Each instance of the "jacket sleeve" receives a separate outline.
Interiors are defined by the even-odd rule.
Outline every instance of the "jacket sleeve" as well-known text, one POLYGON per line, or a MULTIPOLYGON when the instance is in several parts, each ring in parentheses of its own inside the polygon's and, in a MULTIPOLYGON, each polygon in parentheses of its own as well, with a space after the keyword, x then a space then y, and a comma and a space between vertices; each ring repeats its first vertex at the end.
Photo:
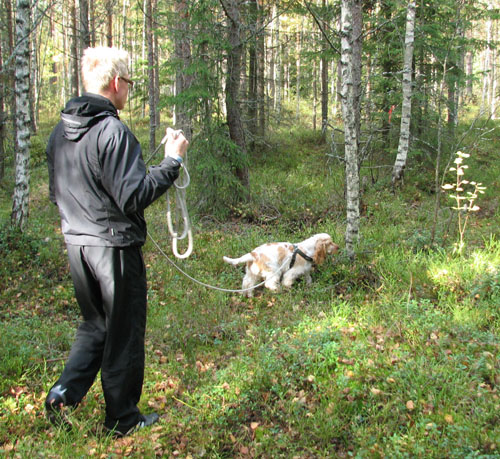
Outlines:
POLYGON ((116 120, 112 124, 120 123, 119 129, 112 129, 104 128, 99 145, 99 159, 101 167, 101 178, 103 186, 124 214, 130 214, 144 210, 148 206, 164 193, 173 183, 179 174, 180 163, 172 158, 165 158, 157 167, 151 167, 148 172, 142 157, 140 144, 132 133, 122 124, 116 120))

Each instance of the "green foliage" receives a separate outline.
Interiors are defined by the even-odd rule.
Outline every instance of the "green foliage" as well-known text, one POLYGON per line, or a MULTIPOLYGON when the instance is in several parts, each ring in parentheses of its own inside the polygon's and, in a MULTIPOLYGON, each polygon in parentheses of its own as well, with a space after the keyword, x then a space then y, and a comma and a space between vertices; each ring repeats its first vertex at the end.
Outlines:
POLYGON ((192 178, 193 191, 196 198, 196 209, 202 215, 209 212, 220 218, 226 218, 235 206, 242 201, 245 192, 235 174, 236 170, 247 165, 247 161, 240 149, 230 140, 226 125, 208 124, 192 141, 189 154, 193 159, 189 165, 192 178))

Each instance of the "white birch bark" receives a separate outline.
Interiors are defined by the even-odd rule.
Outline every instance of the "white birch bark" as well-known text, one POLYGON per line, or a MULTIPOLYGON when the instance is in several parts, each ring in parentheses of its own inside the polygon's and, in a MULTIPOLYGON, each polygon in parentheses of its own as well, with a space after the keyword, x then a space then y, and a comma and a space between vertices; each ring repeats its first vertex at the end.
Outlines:
POLYGON ((16 17, 16 36, 15 61, 16 65, 15 76, 16 122, 16 146, 15 185, 13 197, 13 204, 11 218, 12 224, 22 230, 25 228, 28 219, 29 187, 30 172, 29 168, 30 148, 30 114, 29 91, 30 80, 29 63, 29 36, 30 0, 17 0, 16 17))
MULTIPOLYGON (((486 111, 486 106, 489 101, 489 92, 491 85, 491 75, 490 71, 491 63, 491 50, 492 42, 491 44, 492 34, 492 21, 490 16, 486 22, 487 45, 484 54, 484 58, 483 67, 484 71, 483 78, 483 84, 481 104, 481 114, 484 114, 486 111)), ((488 10, 491 10, 493 8, 491 0, 488 5, 488 10)))
POLYGON ((360 70, 361 62, 355 58, 357 51, 356 47, 360 45, 361 36, 358 23, 361 13, 361 0, 342 0, 341 11, 342 26, 341 31, 341 90, 342 112, 344 122, 345 142, 345 166, 347 223, 345 237, 347 256, 354 258, 354 247, 359 238, 359 223, 360 215, 359 208, 360 198, 359 175, 359 113, 360 109, 358 96, 360 81, 357 81, 360 70))
POLYGON ((414 33, 416 4, 414 0, 410 0, 407 11, 404 59, 402 88, 403 96, 401 122, 398 151, 392 174, 392 185, 401 180, 406 166, 409 147, 410 133, 411 109, 412 87, 412 66, 414 46, 414 33))

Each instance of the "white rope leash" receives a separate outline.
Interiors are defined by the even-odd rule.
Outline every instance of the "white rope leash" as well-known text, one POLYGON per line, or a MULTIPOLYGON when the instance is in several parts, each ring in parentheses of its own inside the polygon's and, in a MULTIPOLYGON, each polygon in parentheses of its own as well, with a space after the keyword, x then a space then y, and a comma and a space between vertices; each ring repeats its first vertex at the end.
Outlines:
MULTIPOLYGON (((201 286, 215 290, 228 293, 244 293, 255 289, 265 284, 266 280, 260 283, 251 287, 244 289, 229 289, 223 288, 216 286, 211 285, 198 280, 188 274, 184 271, 173 261, 167 255, 148 231, 147 233, 150 239, 158 250, 167 260, 174 267, 187 278, 201 286)), ((288 257, 283 264, 279 267, 273 275, 278 275, 286 264, 289 263, 288 257)))
MULTIPOLYGON (((167 206, 167 226, 172 239, 172 251, 175 257, 179 259, 186 259, 191 255, 193 248, 193 236, 188 212, 187 208, 185 192, 190 184, 190 175, 184 162, 181 166, 185 174, 185 181, 180 184, 173 182, 176 189, 176 203, 183 225, 183 230, 180 236, 174 227, 168 189, 166 194, 167 206), (188 246, 184 254, 179 254, 177 247, 177 241, 187 238, 188 236, 188 246)), ((215 290, 228 293, 244 293, 255 289, 265 284, 266 281, 245 289, 227 289, 205 283, 194 278, 184 271, 173 261, 168 256, 148 231, 147 234, 160 253, 167 259, 167 261, 186 277, 201 286, 215 290)), ((165 135, 160 144, 146 162, 146 165, 151 160, 161 146, 167 142, 169 134, 165 135)), ((283 264, 277 269, 273 276, 278 275, 286 264, 289 263, 288 257, 283 264)), ((180 133, 183 131, 176 131, 180 133)))

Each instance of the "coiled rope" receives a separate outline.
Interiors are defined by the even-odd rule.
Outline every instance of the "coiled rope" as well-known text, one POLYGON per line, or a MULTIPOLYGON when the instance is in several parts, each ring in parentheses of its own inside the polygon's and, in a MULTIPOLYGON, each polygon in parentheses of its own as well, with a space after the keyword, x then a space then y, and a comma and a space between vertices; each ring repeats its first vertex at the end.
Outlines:
MULTIPOLYGON (((176 189, 176 207, 179 213, 179 218, 182 222, 183 230, 180 234, 178 230, 174 229, 174 222, 173 222, 169 191, 166 192, 167 212, 166 214, 168 230, 172 238, 172 251, 175 257, 181 259, 187 258, 191 255, 193 248, 193 238, 189 215, 187 208, 185 191, 190 183, 190 176, 186 167, 187 159, 187 153, 181 166, 181 170, 184 170, 185 182, 180 184, 174 181, 174 186, 176 189), (185 239, 188 236, 188 245, 184 254, 179 254, 177 241, 185 239)), ((176 137, 183 132, 180 130, 175 131, 168 127, 166 134, 158 146, 153 152, 145 163, 147 165, 156 154, 163 144, 164 146, 172 133, 176 137)))

